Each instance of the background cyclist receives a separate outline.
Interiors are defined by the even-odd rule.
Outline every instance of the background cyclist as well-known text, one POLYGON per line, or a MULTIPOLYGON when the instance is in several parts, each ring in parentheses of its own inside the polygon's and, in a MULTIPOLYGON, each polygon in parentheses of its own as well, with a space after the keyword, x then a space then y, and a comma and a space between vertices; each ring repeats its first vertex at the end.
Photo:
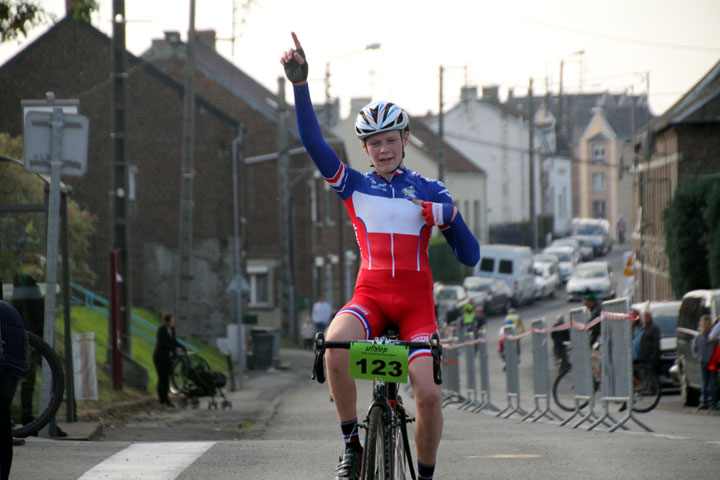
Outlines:
MULTIPOLYGON (((433 298, 433 283, 427 256, 427 249, 433 224, 438 225, 459 260, 468 265, 475 265, 479 258, 479 245, 454 205, 447 189, 440 181, 427 179, 404 167, 404 148, 409 140, 409 118, 400 107, 389 102, 375 102, 363 108, 356 119, 355 130, 374 168, 372 173, 363 174, 342 163, 324 140, 311 103, 307 82, 308 64, 298 39, 293 32, 295 47, 284 53, 281 60, 288 78, 293 84, 298 127, 303 144, 324 178, 344 202, 355 229, 362 261, 352 300, 339 310, 328 331, 327 340, 346 341, 378 337, 389 323, 397 324, 401 340, 426 341, 437 331, 433 298)), ((441 387, 433 383, 432 358, 429 350, 410 351, 409 373, 416 404, 415 442, 417 450, 419 479, 433 478, 437 451, 442 434, 441 387)), ((336 478, 359 478, 363 449, 358 438, 355 383, 349 374, 349 351, 331 348, 326 355, 329 385, 338 415, 346 446, 336 473, 336 478)))

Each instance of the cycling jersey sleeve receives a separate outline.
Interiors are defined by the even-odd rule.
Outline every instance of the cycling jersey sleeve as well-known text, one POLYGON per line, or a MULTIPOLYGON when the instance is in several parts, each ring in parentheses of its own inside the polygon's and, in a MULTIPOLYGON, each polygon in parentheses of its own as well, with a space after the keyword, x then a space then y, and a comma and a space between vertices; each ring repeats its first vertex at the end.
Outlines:
MULTIPOLYGON (((469 229, 458 209, 454 219, 448 224, 439 227, 451 248, 457 259, 464 264, 470 266, 476 265, 479 260, 480 254, 478 241, 469 229)), ((433 201, 445 203, 454 203, 448 190, 440 181, 436 181, 437 190, 433 201)))

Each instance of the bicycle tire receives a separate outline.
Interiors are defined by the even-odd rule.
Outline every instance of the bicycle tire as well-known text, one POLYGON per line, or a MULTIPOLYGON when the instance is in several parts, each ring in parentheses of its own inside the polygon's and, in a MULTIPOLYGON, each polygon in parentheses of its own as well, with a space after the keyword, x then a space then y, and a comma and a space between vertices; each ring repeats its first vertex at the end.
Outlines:
POLYGON ((13 436, 17 438, 23 438, 37 433, 50 422, 57 412, 63 399, 64 387, 64 375, 59 358, 55 352, 42 338, 31 332, 27 332, 28 340, 28 347, 26 367, 26 376, 19 382, 13 400, 11 410, 13 425, 22 425, 13 429, 13 436), (43 409, 40 405, 40 398, 42 394, 42 369, 48 367, 50 371, 50 397, 48 403, 43 409), (41 373, 38 380, 37 369, 41 373))
MULTIPOLYGON (((558 407, 563 410, 571 412, 575 410, 576 406, 574 392, 574 386, 572 372, 573 372, 572 368, 567 368, 560 373, 553 384, 552 391, 553 398, 558 407)), ((588 399, 579 404, 579 408, 584 408, 588 403, 588 399)))
POLYGON ((392 431, 387 424, 385 410, 381 405, 376 405, 371 408, 369 416, 369 422, 365 452, 364 471, 364 478, 367 480, 393 480, 392 463, 393 450, 392 439, 392 431))
POLYGON ((646 368, 637 367, 634 369, 633 382, 633 411, 639 413, 646 413, 654 409, 659 403, 661 395, 661 388, 657 376, 648 372, 646 368))
POLYGON ((393 428, 393 435, 395 440, 394 445, 394 467, 393 471, 395 480, 407 480, 415 477, 414 472, 410 473, 412 470, 410 464, 409 446, 407 442, 409 441, 407 431, 406 415, 398 397, 398 416, 400 423, 397 427, 393 428))

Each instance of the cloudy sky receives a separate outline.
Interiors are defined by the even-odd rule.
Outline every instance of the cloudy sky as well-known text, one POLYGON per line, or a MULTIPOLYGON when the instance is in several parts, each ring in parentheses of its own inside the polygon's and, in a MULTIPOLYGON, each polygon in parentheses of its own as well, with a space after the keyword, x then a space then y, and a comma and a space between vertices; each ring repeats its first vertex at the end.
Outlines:
MULTIPOLYGON (((233 3, 236 7, 234 56, 230 40, 219 40, 217 50, 272 91, 277 89, 277 77, 283 73, 278 60, 282 51, 292 46, 290 31, 295 31, 304 45, 310 66, 311 91, 315 101, 324 101, 326 65, 330 66, 330 95, 340 97, 343 114, 348 112, 349 98, 356 96, 391 99, 407 108, 414 115, 439 110, 439 66, 446 67, 443 92, 446 108, 457 101, 461 85, 499 85, 502 99, 509 88, 523 96, 532 77, 536 96, 548 89, 558 92, 560 61, 564 60, 564 91, 646 92, 649 74, 650 102, 654 114, 661 114, 720 60, 720 0, 603 0, 596 2, 569 0, 433 0, 294 0, 196 0, 196 29, 215 29, 219 38, 230 39, 233 29, 233 3), (379 49, 365 50, 370 44, 381 44, 379 49)), ((186 38, 190 0, 126 0, 127 48, 138 56, 167 30, 178 30, 186 38)), ((92 17, 94 26, 111 35, 112 0, 100 0, 100 11, 92 17)), ((0 64, 18 52, 26 43, 49 28, 42 26, 32 31, 29 40, 0 45, 0 64)), ((60 18, 64 12, 64 0, 41 0, 42 5, 60 18)))

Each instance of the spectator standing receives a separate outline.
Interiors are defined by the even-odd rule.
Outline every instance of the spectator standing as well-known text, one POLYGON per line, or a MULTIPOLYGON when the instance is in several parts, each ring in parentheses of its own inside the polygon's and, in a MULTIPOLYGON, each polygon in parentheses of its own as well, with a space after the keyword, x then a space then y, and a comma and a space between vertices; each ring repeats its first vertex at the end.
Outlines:
POLYGON ((314 337, 317 331, 315 325, 312 320, 308 315, 303 324, 302 330, 302 334, 304 341, 304 349, 313 349, 314 337))
POLYGON ((702 403, 698 409, 716 409, 718 404, 717 383, 717 372, 710 369, 710 361, 715 349, 717 345, 717 341, 710 338, 712 326, 712 322, 709 315, 703 315, 700 320, 700 331, 693 341, 692 348, 693 354, 700 364, 700 375, 701 381, 702 403))
POLYGON ((184 350, 184 347, 176 340, 174 315, 170 313, 162 313, 163 325, 158 328, 156 345, 153 354, 153 359, 158 377, 157 386, 158 397, 160 404, 168 407, 175 408, 168 398, 169 388, 169 378, 171 370, 172 361, 176 351, 184 350))
POLYGON ((19 382, 25 375, 27 348, 27 337, 24 325, 20 314, 9 304, 0 299, 0 474, 0 479, 5 480, 9 478, 13 455, 13 445, 11 411, 12 402, 19 382))
POLYGON ((329 323, 331 315, 331 307, 322 293, 312 307, 312 320, 315 325, 316 332, 324 332, 329 323))

